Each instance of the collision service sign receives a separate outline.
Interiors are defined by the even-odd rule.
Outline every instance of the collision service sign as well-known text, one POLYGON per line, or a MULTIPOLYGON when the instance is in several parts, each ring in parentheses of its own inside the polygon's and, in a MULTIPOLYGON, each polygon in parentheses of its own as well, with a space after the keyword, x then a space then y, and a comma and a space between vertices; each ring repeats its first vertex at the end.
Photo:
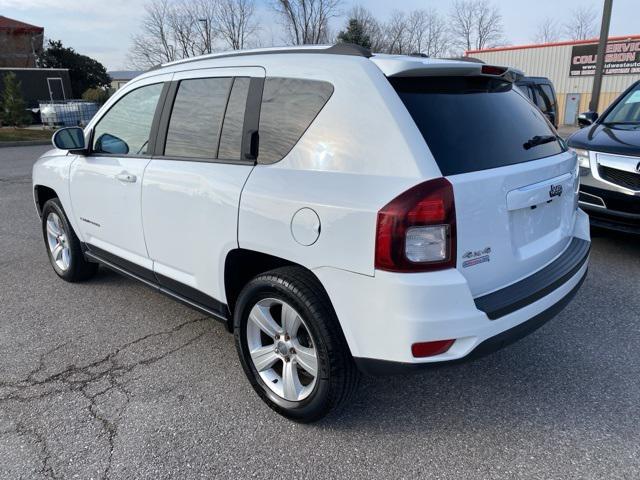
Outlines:
MULTIPOLYGON (((605 65, 604 75, 627 74, 636 74, 640 73, 640 40, 624 42, 614 42, 606 44, 605 65)), ((595 43, 584 45, 576 45, 572 47, 572 52, 570 70, 570 76, 587 76, 595 74, 597 55, 597 49, 598 45, 595 43)))

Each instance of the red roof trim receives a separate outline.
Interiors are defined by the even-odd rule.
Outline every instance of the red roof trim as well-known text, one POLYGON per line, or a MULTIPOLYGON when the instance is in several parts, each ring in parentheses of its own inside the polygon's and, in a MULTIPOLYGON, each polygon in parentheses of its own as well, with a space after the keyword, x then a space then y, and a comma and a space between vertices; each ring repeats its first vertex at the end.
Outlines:
MULTIPOLYGON (((538 44, 534 44, 514 46, 507 46, 475 50, 467 50, 465 53, 466 56, 478 53, 503 51, 524 49, 541 48, 562 46, 598 43, 599 38, 591 38, 593 39, 563 41, 538 44)), ((608 42, 622 41, 627 40, 640 40, 640 35, 636 34, 637 35, 632 35, 609 37, 608 42)))
POLYGON ((0 30, 12 30, 22 32, 29 32, 40 33, 44 32, 44 28, 37 26, 29 24, 0 15, 0 30))

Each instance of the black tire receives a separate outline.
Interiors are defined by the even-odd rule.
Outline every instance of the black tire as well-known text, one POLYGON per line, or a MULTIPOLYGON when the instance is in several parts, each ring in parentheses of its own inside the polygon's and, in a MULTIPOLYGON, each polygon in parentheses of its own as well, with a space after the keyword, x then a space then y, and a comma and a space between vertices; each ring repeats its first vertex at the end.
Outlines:
POLYGON ((54 198, 47 201, 44 205, 42 211, 42 230, 46 249, 49 259, 54 270, 59 277, 69 282, 78 282, 86 280, 94 276, 98 269, 98 264, 87 261, 84 256, 80 242, 71 226, 58 198, 54 198), (66 240, 69 250, 70 261, 67 269, 62 269, 56 262, 53 257, 52 252, 49 246, 47 232, 47 220, 51 213, 55 213, 60 220, 61 226, 66 236, 66 240))
POLYGON ((334 310, 323 287, 314 275, 300 267, 283 267, 261 274, 248 283, 241 292, 237 301, 234 314, 234 336, 241 364, 253 388, 268 406, 278 413, 297 422, 306 423, 318 420, 350 398, 357 388, 360 376, 351 355, 334 310), (310 394, 301 401, 289 401, 273 392, 265 383, 257 371, 249 354, 247 339, 247 327, 249 315, 253 307, 262 299, 273 298, 285 301, 294 308, 302 318, 314 344, 318 360, 318 373, 315 386, 310 394))

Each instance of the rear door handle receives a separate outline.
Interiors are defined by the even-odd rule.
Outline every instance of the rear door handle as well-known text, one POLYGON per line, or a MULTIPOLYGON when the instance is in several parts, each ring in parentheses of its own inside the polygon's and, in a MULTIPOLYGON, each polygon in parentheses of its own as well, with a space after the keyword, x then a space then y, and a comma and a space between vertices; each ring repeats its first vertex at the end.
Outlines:
POLYGON ((137 179, 138 178, 134 175, 126 172, 122 172, 122 173, 116 175, 116 177, 119 181, 124 182, 131 183, 135 183, 137 179))

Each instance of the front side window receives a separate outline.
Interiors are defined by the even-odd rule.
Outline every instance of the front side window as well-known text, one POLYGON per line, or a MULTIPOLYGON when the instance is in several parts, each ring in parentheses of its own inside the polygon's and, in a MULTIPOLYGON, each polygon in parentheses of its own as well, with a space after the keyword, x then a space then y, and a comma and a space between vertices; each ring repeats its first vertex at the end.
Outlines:
POLYGON ((163 83, 159 83, 139 88, 125 95, 99 120, 94 129, 93 142, 93 152, 100 153, 127 155, 147 155, 152 124, 157 106, 163 87, 163 83))
POLYGON ((206 78, 185 80, 181 81, 175 98, 166 139, 164 154, 166 156, 211 159, 217 158, 217 150, 227 101, 233 81, 232 77, 222 77, 218 78, 206 78))
POLYGON ((284 158, 294 146, 313 121, 329 99, 333 92, 333 86, 329 82, 300 79, 271 77, 266 79, 263 92, 259 126, 259 149, 258 162, 265 164, 274 163, 284 158))

